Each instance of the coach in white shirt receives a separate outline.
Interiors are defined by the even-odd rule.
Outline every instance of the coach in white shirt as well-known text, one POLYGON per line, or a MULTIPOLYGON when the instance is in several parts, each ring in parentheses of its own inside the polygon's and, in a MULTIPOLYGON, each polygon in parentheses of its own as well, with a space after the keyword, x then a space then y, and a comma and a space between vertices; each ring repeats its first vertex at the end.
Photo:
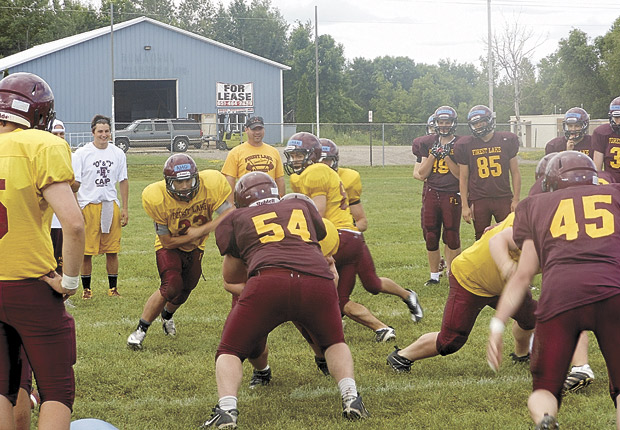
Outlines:
POLYGON ((117 289, 118 267, 118 254, 120 250, 121 228, 128 224, 128 200, 129 188, 125 153, 110 142, 110 118, 97 114, 90 123, 94 141, 78 149, 74 154, 72 161, 76 181, 81 184, 77 195, 79 205, 83 212, 85 220, 86 236, 85 254, 81 273, 83 288, 83 299, 90 299, 92 295, 91 284, 92 256, 105 253, 109 285, 108 295, 112 297, 120 296, 117 289), (116 186, 118 182, 123 206, 118 201, 116 186))

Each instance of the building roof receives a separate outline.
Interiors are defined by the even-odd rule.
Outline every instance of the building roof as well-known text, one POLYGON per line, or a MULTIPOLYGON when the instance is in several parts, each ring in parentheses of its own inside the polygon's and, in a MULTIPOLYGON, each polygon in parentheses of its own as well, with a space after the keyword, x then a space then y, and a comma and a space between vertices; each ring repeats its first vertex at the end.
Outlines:
MULTIPOLYGON (((9 56, 0 59, 0 70, 4 70, 36 59, 95 38, 110 34, 110 26, 105 27, 82 33, 39 45, 9 56)), ((147 22, 184 35, 216 46, 253 59, 273 66, 283 70, 290 70, 290 67, 282 64, 239 49, 190 32, 158 21, 147 17, 142 16, 137 18, 114 25, 114 32, 143 22, 147 22)))

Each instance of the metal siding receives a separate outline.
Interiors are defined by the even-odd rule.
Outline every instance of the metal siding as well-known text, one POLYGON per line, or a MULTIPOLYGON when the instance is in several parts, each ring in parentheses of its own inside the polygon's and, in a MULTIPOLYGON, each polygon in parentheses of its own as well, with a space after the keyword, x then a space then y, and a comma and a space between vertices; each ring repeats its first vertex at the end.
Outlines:
MULTIPOLYGON (((142 22, 114 32, 115 79, 168 79, 177 80, 178 94, 178 116, 184 117, 189 113, 215 113, 216 82, 239 83, 254 82, 255 114, 263 117, 266 123, 281 123, 281 104, 280 69, 274 66, 148 22, 142 22), (150 51, 143 50, 145 45, 152 46, 150 51)), ((110 42, 109 33, 11 68, 11 72, 26 71, 38 74, 48 82, 54 91, 57 116, 65 122, 68 132, 88 132, 91 118, 97 113, 111 115, 110 42)), ((280 142, 279 133, 268 132, 266 142, 280 142)))

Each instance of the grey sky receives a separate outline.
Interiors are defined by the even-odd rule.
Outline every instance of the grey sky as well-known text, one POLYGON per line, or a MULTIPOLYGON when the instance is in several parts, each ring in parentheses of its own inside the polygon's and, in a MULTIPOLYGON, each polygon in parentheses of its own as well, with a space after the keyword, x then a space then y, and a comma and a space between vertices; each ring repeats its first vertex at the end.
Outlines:
MULTIPOLYGON (((314 20, 314 5, 318 6, 319 34, 330 34, 336 41, 344 46, 346 58, 360 57, 372 58, 385 55, 410 57, 417 62, 435 64, 441 59, 449 58, 458 62, 471 62, 478 65, 479 56, 486 56, 487 14, 487 0, 271 0, 272 6, 279 9, 288 22, 314 20)), ((616 18, 620 17, 620 2, 615 1, 537 0, 491 0, 492 25, 495 31, 501 31, 505 21, 513 22, 517 19, 520 24, 531 28, 535 35, 533 42, 538 38, 544 42, 536 51, 534 57, 535 61, 555 51, 561 38, 566 38, 572 28, 580 28, 592 39, 607 32, 616 18)), ((223 0, 225 5, 232 0, 223 0)))

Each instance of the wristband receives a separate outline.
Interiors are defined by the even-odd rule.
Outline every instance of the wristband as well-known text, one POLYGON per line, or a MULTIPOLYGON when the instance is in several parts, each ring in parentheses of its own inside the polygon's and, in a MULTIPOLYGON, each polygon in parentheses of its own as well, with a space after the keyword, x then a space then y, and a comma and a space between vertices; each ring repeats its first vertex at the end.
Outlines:
POLYGON ((78 288, 79 280, 79 275, 75 276, 62 275, 62 279, 61 284, 64 289, 70 290, 72 291, 77 289, 78 288))
POLYGON ((490 322, 490 326, 489 326, 491 334, 501 334, 503 333, 505 329, 505 325, 499 318, 495 317, 493 317, 490 322))

